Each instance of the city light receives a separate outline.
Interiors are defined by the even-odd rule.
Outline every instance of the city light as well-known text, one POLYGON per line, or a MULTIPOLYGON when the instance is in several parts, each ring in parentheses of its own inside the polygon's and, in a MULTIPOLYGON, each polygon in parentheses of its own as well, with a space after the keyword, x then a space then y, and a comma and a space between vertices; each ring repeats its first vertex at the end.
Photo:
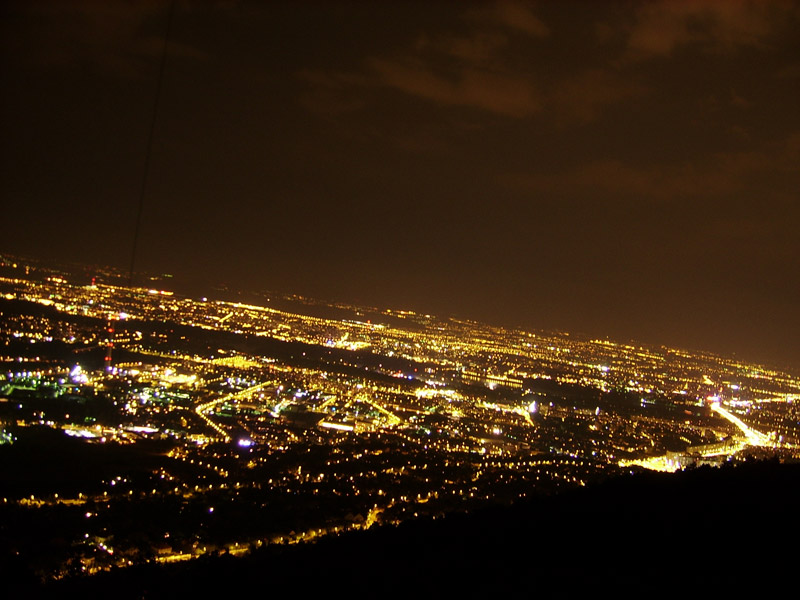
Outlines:
POLYGON ((222 549, 236 557, 268 544, 292 544, 462 510, 489 502, 513 502, 530 495, 556 493, 643 469, 673 473, 696 465, 721 465, 750 456, 796 457, 800 451, 800 423, 797 418, 800 377, 722 356, 513 329, 413 313, 328 305, 320 313, 341 313, 342 319, 312 314, 306 303, 282 301, 281 309, 248 303, 193 299, 177 294, 95 282, 92 286, 72 284, 67 273, 53 279, 0 278, 3 301, 22 303, 2 313, 5 340, 25 350, 5 361, 10 368, 0 375, 0 438, 6 448, 44 428, 61 432, 96 453, 128 452, 137 459, 110 462, 119 474, 101 473, 80 493, 63 488, 46 495, 26 493, 10 499, 10 504, 41 509, 74 505, 87 509, 59 565, 45 577, 60 578, 75 558, 91 573, 149 561, 135 535, 109 535, 100 525, 116 507, 133 501, 158 512, 172 506, 219 521, 234 506, 256 524, 267 510, 296 525, 286 531, 278 525, 226 530, 230 543, 209 538, 204 521, 192 521, 185 532, 155 531, 150 523, 141 523, 157 563, 188 561, 222 549), (42 358, 37 350, 57 343, 68 349, 63 358, 42 358), (30 318, 26 307, 48 306, 44 317, 30 318), (102 369, 108 343, 113 343, 112 364, 102 369), (108 314, 120 316, 109 333, 108 314))

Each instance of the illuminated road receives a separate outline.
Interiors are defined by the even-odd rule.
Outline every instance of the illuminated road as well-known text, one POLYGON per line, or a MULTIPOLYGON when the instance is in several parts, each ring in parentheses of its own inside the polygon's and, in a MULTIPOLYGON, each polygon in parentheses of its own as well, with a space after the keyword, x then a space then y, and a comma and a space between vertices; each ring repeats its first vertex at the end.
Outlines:
POLYGON ((318 411, 323 412, 327 411, 328 407, 332 405, 339 399, 337 395, 333 395, 324 401, 317 409, 318 411))
POLYGON ((227 443, 231 438, 227 432, 213 421, 206 413, 209 412, 218 405, 226 402, 240 400, 262 389, 267 386, 275 384, 271 380, 222 397, 218 399, 202 404, 198 405, 195 410, 198 415, 211 427, 221 435, 227 443))
POLYGON ((536 426, 531 417, 530 411, 525 408, 520 407, 516 407, 511 411, 519 415, 526 421, 529 426, 534 427, 536 426))
POLYGON ((357 400, 367 403, 382 414, 387 417, 391 425, 395 426, 400 424, 404 421, 393 413, 376 402, 366 394, 362 393, 357 396, 357 400))
POLYGON ((748 444, 755 446, 773 446, 768 437, 764 434, 752 429, 743 422, 737 417, 725 409, 718 403, 711 404, 711 410, 718 413, 723 417, 738 427, 744 434, 747 440, 748 444))

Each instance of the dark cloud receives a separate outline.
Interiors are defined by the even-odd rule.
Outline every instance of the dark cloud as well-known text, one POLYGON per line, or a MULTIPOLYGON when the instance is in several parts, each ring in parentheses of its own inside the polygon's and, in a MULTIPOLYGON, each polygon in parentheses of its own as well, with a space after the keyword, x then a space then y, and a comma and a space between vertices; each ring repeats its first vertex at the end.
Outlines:
POLYGON ((549 33, 549 29, 535 13, 535 4, 528 2, 505 0, 486 4, 478 8, 472 8, 466 12, 467 18, 484 23, 492 23, 512 31, 536 37, 546 37, 549 33))
POLYGON ((527 78, 478 68, 461 67, 451 76, 440 75, 421 62, 412 60, 376 59, 369 60, 369 65, 381 83, 405 93, 438 103, 445 106, 459 106, 470 107, 512 117, 523 117, 537 112, 540 108, 539 93, 527 78))
POLYGON ((366 102, 357 92, 367 83, 362 76, 336 72, 338 73, 309 70, 303 70, 296 74, 298 79, 306 84, 308 88, 300 95, 300 102, 306 109, 319 114, 334 115, 351 112, 364 108, 366 102))
MULTIPOLYGON (((800 150, 798 2, 788 2, 368 2, 177 2, 156 120, 138 256, 142 271, 168 272, 207 285, 276 289, 379 305, 452 313, 509 325, 570 330, 722 351, 798 363, 800 239, 797 235, 800 150)), ((9 2, 2 3, 2 158, 0 165, 3 198, 16 211, 4 230, 2 250, 127 266, 168 11, 168 2, 9 2)))
POLYGON ((446 106, 469 107, 514 118, 525 117, 541 110, 541 95, 530 72, 514 68, 521 62, 510 55, 509 37, 519 33, 537 38, 548 35, 546 27, 533 13, 530 6, 514 2, 500 2, 466 10, 466 29, 459 32, 437 33, 433 35, 422 32, 410 47, 403 49, 391 56, 374 56, 367 61, 368 68, 378 83, 408 94, 446 106))
POLYGON ((785 19, 797 10, 790 2, 754 2, 750 0, 658 0, 653 2, 641 2, 636 10, 633 22, 627 30, 628 47, 632 57, 643 58, 669 55, 681 46, 696 45, 708 50, 728 52, 740 46, 759 46, 779 28, 785 25, 785 19))
MULTIPOLYGON (((96 69, 101 72, 129 78, 149 75, 152 62, 158 60, 163 51, 165 30, 170 3, 165 0, 130 0, 126 2, 104 2, 100 0, 43 0, 35 2, 9 2, 6 7, 3 48, 4 52, 18 54, 21 62, 33 69, 41 66, 96 69), (25 20, 26 28, 13 27, 17 20, 25 20), (33 30, 29 29, 31 22, 35 23, 33 30)), ((207 58, 205 52, 172 36, 169 46, 170 55, 198 59, 207 58)))
POLYGON ((646 87, 627 78, 612 70, 595 68, 587 70, 566 78, 556 83, 550 95, 551 108, 561 119, 570 122, 587 122, 595 119, 604 108, 647 93, 646 87))
MULTIPOLYGON (((581 198, 593 195, 614 201, 644 203, 673 203, 691 200, 696 202, 715 201, 740 196, 744 193, 758 193, 765 177, 779 177, 788 190, 794 185, 800 190, 800 172, 796 169, 800 156, 798 152, 800 135, 795 133, 778 142, 765 144, 760 149, 709 154, 701 161, 687 161, 676 164, 660 164, 642 165, 633 159, 627 161, 606 158, 583 163, 561 172, 506 174, 502 179, 510 188, 534 193, 581 198)), ((781 201, 786 197, 779 195, 781 201)))

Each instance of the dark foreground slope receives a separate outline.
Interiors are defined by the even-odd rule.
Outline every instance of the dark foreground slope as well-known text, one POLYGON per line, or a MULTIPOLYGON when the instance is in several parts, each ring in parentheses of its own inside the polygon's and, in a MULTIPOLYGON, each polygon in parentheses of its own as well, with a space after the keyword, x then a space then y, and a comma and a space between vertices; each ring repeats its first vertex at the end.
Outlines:
POLYGON ((52 595, 110 593, 119 598, 184 597, 191 592, 203 597, 218 594, 268 597, 284 593, 333 592, 365 596, 451 592, 528 595, 606 591, 621 595, 698 591, 740 591, 744 585, 773 591, 785 584, 796 585, 800 576, 800 465, 771 461, 716 469, 704 468, 671 475, 643 474, 616 479, 594 487, 537 501, 431 521, 410 522, 400 526, 344 536, 301 547, 269 548, 242 559, 221 556, 168 567, 145 567, 55 584, 38 591, 52 595))

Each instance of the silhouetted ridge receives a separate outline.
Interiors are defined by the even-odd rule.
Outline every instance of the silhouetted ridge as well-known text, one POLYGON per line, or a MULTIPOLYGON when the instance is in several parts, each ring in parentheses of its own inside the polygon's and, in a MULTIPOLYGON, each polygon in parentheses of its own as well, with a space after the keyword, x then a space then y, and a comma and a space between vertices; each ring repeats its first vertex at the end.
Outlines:
POLYGON ((395 528, 387 527, 324 539, 312 545, 266 548, 240 560, 225 555, 167 567, 144 566, 53 584, 48 592, 116 590, 118 597, 156 598, 197 593, 206 596, 216 590, 229 595, 255 589, 266 593, 341 590, 363 596, 400 592, 531 593, 535 591, 586 591, 606 588, 629 592, 661 590, 684 591, 700 586, 734 590, 743 583, 773 586, 794 576, 800 536, 800 465, 768 461, 716 469, 702 468, 675 474, 643 473, 547 498, 430 520, 408 521, 395 528))

